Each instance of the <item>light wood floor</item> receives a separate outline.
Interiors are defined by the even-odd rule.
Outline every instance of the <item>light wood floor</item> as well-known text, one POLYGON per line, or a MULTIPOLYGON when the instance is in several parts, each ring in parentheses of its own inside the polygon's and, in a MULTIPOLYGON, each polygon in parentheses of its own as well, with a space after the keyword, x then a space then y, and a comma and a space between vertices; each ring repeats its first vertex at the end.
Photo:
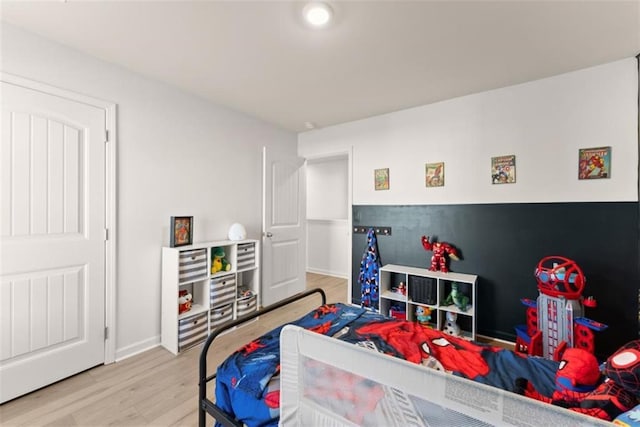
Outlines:
MULTIPOLYGON (((0 406, 0 425, 5 426, 191 426, 197 425, 199 346, 175 356, 160 346, 119 362, 94 368, 0 406)), ((298 318, 318 305, 320 301, 319 296, 314 296, 263 316, 257 320, 215 340, 209 353, 208 364, 212 369, 208 374, 232 352, 242 345, 283 323, 298 318)), ((307 278, 307 288, 321 287, 325 290, 328 302, 347 302, 347 280, 308 273, 307 278)), ((213 422, 209 416, 208 426, 213 422)))

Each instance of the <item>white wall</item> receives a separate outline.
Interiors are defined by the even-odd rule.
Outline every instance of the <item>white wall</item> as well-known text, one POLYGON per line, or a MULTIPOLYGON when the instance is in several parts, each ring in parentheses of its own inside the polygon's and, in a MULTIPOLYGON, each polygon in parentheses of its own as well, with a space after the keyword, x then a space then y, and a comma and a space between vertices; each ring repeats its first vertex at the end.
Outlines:
POLYGON ((312 219, 348 219, 348 163, 347 155, 339 157, 332 157, 315 160, 308 160, 306 166, 307 194, 307 218, 312 219))
POLYGON ((328 275, 345 278, 349 278, 350 242, 351 235, 349 232, 349 225, 347 220, 310 220, 307 221, 307 264, 306 268, 308 272, 328 275))
POLYGON ((211 103, 159 82, 154 81, 3 23, 2 28, 2 71, 116 103, 118 107, 117 224, 117 320, 116 358, 121 358, 159 343, 160 326, 161 246, 169 244, 169 218, 173 215, 194 215, 194 242, 226 238, 228 227, 234 222, 244 223, 250 237, 258 238, 261 230, 261 149, 263 145, 275 150, 296 151, 296 135, 211 103))
POLYGON ((307 160, 306 168, 307 196, 307 271, 322 274, 326 274, 345 278, 349 276, 349 246, 350 237, 348 219, 348 210, 350 206, 348 198, 348 155, 307 160))
POLYGON ((638 77, 635 57, 527 83, 463 97, 304 133, 298 136, 298 155, 311 157, 353 148, 353 204, 446 204, 604 201, 638 201, 638 144, 637 131, 638 109, 638 77), (578 148, 612 146, 612 171, 610 179, 577 180, 578 148), (516 154, 517 183, 505 185, 492 185, 490 178, 490 157, 510 154, 516 154), (425 188, 424 169, 425 163, 445 161, 445 187, 425 188), (390 168, 390 191, 374 191, 373 171, 378 168, 390 168))

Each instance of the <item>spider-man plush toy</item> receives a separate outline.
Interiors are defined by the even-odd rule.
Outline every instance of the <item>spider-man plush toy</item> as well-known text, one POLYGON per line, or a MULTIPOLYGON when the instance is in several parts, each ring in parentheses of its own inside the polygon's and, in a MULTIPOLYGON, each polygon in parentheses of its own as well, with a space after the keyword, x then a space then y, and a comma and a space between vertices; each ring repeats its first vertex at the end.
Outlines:
POLYGON ((634 340, 625 345, 608 358, 604 371, 606 377, 604 382, 598 386, 598 388, 588 395, 580 403, 580 407, 570 409, 607 420, 612 420, 622 413, 630 410, 639 403, 638 398, 640 394, 640 340, 634 340))
POLYGON ((623 346, 607 359, 604 370, 604 381, 600 381, 601 377, 595 357, 587 351, 577 348, 569 348, 564 352, 556 377, 556 389, 551 397, 540 395, 524 378, 516 381, 516 392, 543 401, 565 407, 574 411, 606 420, 611 421, 624 412, 631 410, 639 403, 638 398, 640 394, 640 340, 634 340, 623 346))
POLYGON ((556 374, 555 389, 551 396, 546 396, 540 393, 525 378, 519 378, 516 382, 516 392, 541 401, 564 407, 570 407, 578 405, 588 394, 595 390, 601 379, 598 363, 594 355, 580 348, 567 348, 563 354, 556 374))

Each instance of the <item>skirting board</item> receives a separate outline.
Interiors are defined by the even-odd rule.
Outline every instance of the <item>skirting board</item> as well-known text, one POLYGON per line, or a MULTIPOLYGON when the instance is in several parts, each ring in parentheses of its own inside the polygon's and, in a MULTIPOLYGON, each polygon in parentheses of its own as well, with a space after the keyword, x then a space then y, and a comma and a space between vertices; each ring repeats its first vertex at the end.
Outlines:
POLYGON ((160 345, 160 335, 153 337, 146 340, 143 340, 133 344, 116 350, 116 355, 115 362, 118 362, 141 353, 149 350, 160 345))
POLYGON ((324 270, 320 269, 312 268, 308 268, 306 270, 308 273, 312 273, 329 276, 338 278, 343 279, 348 279, 348 274, 346 273, 342 273, 324 270))

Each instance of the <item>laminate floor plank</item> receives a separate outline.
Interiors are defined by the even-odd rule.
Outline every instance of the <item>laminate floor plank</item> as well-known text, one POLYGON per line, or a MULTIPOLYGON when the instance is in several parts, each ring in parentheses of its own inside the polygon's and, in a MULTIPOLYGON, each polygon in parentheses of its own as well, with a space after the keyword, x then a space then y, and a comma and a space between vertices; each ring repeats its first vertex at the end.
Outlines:
MULTIPOLYGON (((99 366, 6 403, 0 406, 0 426, 49 426, 53 427, 94 426, 197 426, 199 345, 176 356, 159 346, 112 364, 99 366)), ((294 304, 267 314, 229 333, 216 338, 208 355, 207 362, 212 374, 216 367, 230 354, 238 348, 281 324, 297 319, 319 305, 320 297, 316 295, 294 304)), ((326 293, 328 302, 347 302, 348 291, 346 279, 307 273, 307 289, 321 287, 326 293)), ((214 395, 214 382, 208 385, 209 397, 214 395)), ((208 416, 207 424, 214 421, 208 416)))

